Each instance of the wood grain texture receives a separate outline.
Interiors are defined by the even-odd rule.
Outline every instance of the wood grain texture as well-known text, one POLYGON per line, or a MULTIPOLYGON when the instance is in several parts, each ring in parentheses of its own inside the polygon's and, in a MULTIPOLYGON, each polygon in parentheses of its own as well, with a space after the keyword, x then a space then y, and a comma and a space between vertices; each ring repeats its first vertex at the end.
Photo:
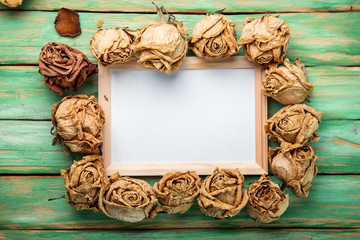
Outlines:
MULTIPOLYGON (((30 66, 0 66, 0 119, 32 119, 41 120, 50 119, 50 112, 52 104, 59 101, 63 98, 47 88, 44 84, 44 77, 38 73, 38 67, 30 66)), ((360 67, 355 67, 318 66, 316 67, 307 67, 308 80, 315 85, 314 90, 310 95, 311 103, 305 103, 323 113, 322 118, 325 120, 333 120, 346 119, 351 120, 360 119, 360 67)), ((97 95, 97 84, 98 74, 87 79, 77 92, 72 92, 72 90, 65 90, 64 96, 78 94, 97 95)), ((277 111, 284 106, 268 97, 268 107, 269 115, 273 115, 277 111)))
POLYGON ((190 239, 208 240, 231 239, 297 239, 301 240, 306 239, 320 240, 331 239, 351 239, 356 240, 360 238, 360 229, 313 229, 309 228, 291 229, 269 229, 255 228, 253 229, 208 229, 205 231, 201 229, 161 230, 106 230, 108 231, 100 230, 58 231, 46 230, 24 230, 20 231, 10 230, 4 230, 0 231, 0 238, 16 240, 15 239, 27 240, 40 239, 50 239, 54 240, 59 239, 84 239, 88 240, 109 239, 144 239, 148 240, 163 239, 190 239))
MULTIPOLYGON (((53 12, 15 11, 0 11, 0 31, 8 34, 0 34, 0 64, 37 64, 40 51, 45 44, 52 41, 64 43, 84 52, 94 63, 95 61, 90 52, 88 45, 92 36, 97 30, 96 24, 99 18, 104 19, 103 28, 116 27, 123 27, 138 28, 148 24, 158 23, 158 17, 154 14, 127 14, 93 13, 79 12, 82 31, 81 35, 73 38, 69 37, 60 37, 55 30, 53 22, 57 13, 53 12)), ((291 37, 289 47, 286 55, 293 61, 295 57, 299 57, 307 66, 320 65, 360 65, 360 43, 358 39, 360 35, 360 28, 357 27, 360 16, 360 12, 348 12, 344 13, 316 13, 282 14, 281 18, 288 22, 291 28, 291 37)), ((204 15, 193 15, 177 14, 176 16, 179 21, 184 21, 185 25, 189 27, 191 33, 194 26, 204 15)), ((227 16, 237 24, 235 28, 239 38, 241 34, 245 17, 256 17, 263 16, 263 14, 250 14, 248 15, 231 15, 227 16)), ((241 49, 239 55, 244 55, 241 49)))
MULTIPOLYGON (((52 126, 51 121, 8 121, 0 121, 0 173, 35 174, 51 173, 58 174, 61 169, 65 169, 69 167, 74 159, 77 160, 81 159, 80 155, 71 153, 68 157, 63 153, 60 143, 52 147, 51 143, 53 136, 49 133, 52 126)), ((338 174, 355 173, 360 174, 360 121, 323 121, 320 125, 319 132, 321 136, 320 142, 311 144, 315 147, 315 152, 319 157, 317 161, 319 172, 329 174, 334 173, 338 174)), ((274 142, 270 141, 272 147, 276 146, 274 142)))
MULTIPOLYGON (((103 213, 94 213, 88 210, 76 211, 69 205, 65 205, 65 199, 48 202, 47 199, 60 196, 64 194, 63 178, 59 177, 40 177, 36 176, 28 177, 11 176, 0 178, 0 183, 2 190, 0 224, 0 229, 50 229, 54 230, 59 229, 135 229, 200 228, 204 229, 223 228, 235 228, 258 227, 271 228, 286 227, 337 228, 358 228, 360 223, 360 200, 359 196, 360 188, 360 176, 317 176, 312 183, 309 196, 304 199, 299 199, 290 193, 290 207, 279 220, 268 224, 255 224, 244 209, 236 216, 227 220, 215 220, 202 214, 196 204, 186 214, 158 214, 153 220, 146 220, 136 223, 126 223, 106 217, 103 213)), ((245 179, 246 189, 250 182, 256 180, 259 176, 250 176, 245 179)), ((158 178, 142 178, 152 185, 158 178)), ((273 177, 274 182, 280 182, 273 177)))
MULTIPOLYGON (((195 13, 214 12, 226 8, 225 13, 264 12, 308 12, 319 11, 323 12, 330 11, 358 11, 360 8, 360 1, 356 0, 336 0, 328 1, 324 0, 320 1, 305 0, 301 1, 283 0, 274 1, 250 0, 241 1, 235 0, 220 1, 212 0, 194 2, 189 0, 181 1, 177 1, 155 0, 154 2, 159 5, 164 5, 169 12, 182 12, 195 13)), ((54 1, 30 0, 32 1, 23 1, 25 2, 15 10, 56 10, 65 7, 75 10, 87 11, 124 12, 133 12, 156 13, 154 7, 149 0, 133 0, 130 5, 127 1, 101 0, 77 1, 66 0, 54 1)), ((7 10, 8 8, 1 5, 0 10, 7 10)))

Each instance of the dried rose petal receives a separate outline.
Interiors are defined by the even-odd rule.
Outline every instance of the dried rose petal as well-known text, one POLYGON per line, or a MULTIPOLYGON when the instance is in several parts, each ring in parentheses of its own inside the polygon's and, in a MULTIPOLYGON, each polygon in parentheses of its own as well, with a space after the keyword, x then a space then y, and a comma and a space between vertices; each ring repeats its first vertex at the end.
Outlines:
POLYGON ((58 14, 55 20, 55 28, 58 33, 62 36, 76 36, 80 34, 81 33, 81 29, 79 20, 79 16, 77 12, 71 10, 66 8, 61 8, 58 12, 58 14))

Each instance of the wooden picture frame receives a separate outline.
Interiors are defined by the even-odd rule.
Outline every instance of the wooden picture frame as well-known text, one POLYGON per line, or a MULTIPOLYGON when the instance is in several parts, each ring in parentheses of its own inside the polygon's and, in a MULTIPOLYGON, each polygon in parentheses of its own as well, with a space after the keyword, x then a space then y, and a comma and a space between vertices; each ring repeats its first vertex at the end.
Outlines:
POLYGON ((108 176, 118 171, 123 176, 149 176, 162 175, 168 172, 177 171, 185 171, 190 170, 195 171, 200 175, 210 175, 216 167, 225 168, 238 168, 245 175, 256 175, 267 174, 268 170, 268 161, 267 154, 268 150, 267 143, 267 137, 264 129, 264 125, 267 119, 267 98, 261 92, 261 84, 265 75, 263 69, 250 62, 244 56, 235 56, 217 60, 205 60, 195 57, 187 57, 178 71, 185 69, 254 69, 255 75, 255 139, 255 162, 251 163, 225 163, 220 165, 213 163, 169 163, 160 165, 156 163, 136 164, 114 164, 111 160, 111 81, 111 70, 129 70, 146 69, 142 65, 138 64, 134 58, 130 61, 126 63, 112 65, 105 68, 99 63, 99 73, 98 96, 99 102, 105 113, 105 117, 106 121, 103 128, 103 139, 102 152, 104 160, 104 166, 108 176))

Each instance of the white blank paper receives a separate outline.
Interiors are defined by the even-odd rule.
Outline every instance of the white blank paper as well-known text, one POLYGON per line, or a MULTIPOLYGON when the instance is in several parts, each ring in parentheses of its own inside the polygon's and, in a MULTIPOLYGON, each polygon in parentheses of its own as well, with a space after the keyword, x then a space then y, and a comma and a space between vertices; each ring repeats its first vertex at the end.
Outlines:
POLYGON ((193 70, 180 70, 169 75, 153 70, 112 70, 111 75, 111 160, 113 164, 156 163, 226 163, 255 162, 255 76, 254 69, 195 69, 193 70))

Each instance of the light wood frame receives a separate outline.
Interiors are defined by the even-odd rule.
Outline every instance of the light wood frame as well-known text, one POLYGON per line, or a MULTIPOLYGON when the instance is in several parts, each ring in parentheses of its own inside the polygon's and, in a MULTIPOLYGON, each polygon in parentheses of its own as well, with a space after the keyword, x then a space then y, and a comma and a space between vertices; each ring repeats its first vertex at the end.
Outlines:
MULTIPOLYGON (((110 175, 118 171, 123 176, 149 176, 162 175, 168 172, 177 171, 184 171, 191 170, 195 171, 200 175, 210 175, 219 164, 213 163, 187 163, 181 164, 177 163, 161 164, 152 163, 144 164, 112 164, 111 161, 111 76, 111 70, 125 70, 148 69, 137 63, 135 58, 126 63, 112 65, 105 68, 99 63, 99 73, 98 96, 99 102, 105 113, 105 117, 106 121, 103 128, 103 140, 102 151, 105 169, 108 175, 110 175)), ((259 175, 268 173, 267 142, 267 138, 264 129, 264 125, 267 118, 267 98, 261 92, 261 83, 265 75, 264 70, 248 61, 242 56, 235 56, 217 60, 205 60, 195 57, 187 57, 181 66, 179 70, 184 69, 231 69, 235 68, 242 69, 248 68, 255 69, 255 126, 255 137, 256 141, 255 149, 256 163, 227 163, 221 164, 220 168, 238 168, 245 175, 259 175)))

